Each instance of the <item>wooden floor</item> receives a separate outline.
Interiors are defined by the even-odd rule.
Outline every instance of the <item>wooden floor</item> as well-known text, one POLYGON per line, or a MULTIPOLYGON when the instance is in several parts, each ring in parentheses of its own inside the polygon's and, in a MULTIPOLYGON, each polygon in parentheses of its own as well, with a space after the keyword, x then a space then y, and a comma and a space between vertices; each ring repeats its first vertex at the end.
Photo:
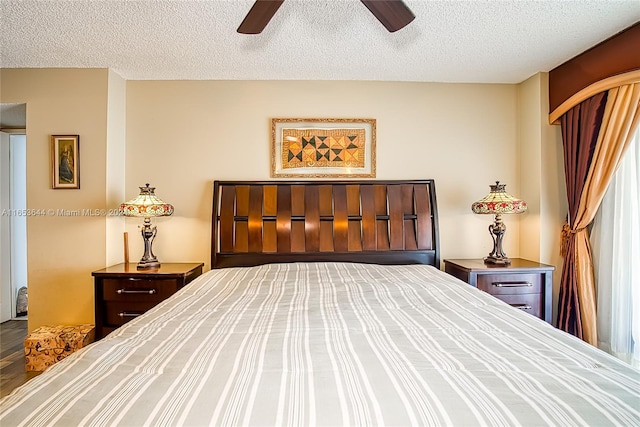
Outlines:
POLYGON ((24 349, 24 340, 27 335, 27 320, 11 320, 0 324, 0 397, 4 397, 16 388, 39 374, 39 372, 25 372, 24 349))

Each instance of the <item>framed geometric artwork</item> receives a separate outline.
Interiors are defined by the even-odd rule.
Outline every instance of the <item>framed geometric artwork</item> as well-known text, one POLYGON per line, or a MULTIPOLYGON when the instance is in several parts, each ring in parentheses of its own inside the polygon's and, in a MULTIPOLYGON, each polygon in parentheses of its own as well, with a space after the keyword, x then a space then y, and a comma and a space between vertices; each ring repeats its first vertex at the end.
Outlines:
POLYGON ((300 177, 314 178, 343 177, 374 178, 376 174, 376 119, 344 119, 274 118, 272 121, 271 144, 271 177, 281 178, 300 177))
POLYGON ((80 189, 80 178, 79 173, 80 167, 79 144, 79 135, 51 135, 51 162, 52 184, 52 189, 80 189))

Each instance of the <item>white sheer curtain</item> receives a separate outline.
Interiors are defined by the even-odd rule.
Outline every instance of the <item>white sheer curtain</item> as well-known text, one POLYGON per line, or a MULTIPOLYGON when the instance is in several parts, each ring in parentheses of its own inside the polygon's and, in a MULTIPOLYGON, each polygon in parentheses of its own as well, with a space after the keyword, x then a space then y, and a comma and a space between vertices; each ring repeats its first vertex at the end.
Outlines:
POLYGON ((598 213, 594 220, 591 237, 597 292, 597 323, 600 348, 640 368, 640 128, 636 130, 634 139, 624 155, 622 163, 606 193, 598 213))

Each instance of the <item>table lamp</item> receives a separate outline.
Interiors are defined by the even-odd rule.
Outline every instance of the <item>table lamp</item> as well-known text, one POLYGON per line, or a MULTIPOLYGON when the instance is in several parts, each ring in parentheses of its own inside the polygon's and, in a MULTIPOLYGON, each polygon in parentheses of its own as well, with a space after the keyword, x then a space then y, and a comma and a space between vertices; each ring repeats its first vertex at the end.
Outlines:
POLYGON ((141 217, 145 217, 141 231, 144 243, 144 254, 137 266, 137 269, 150 269, 159 268, 160 264, 157 259, 152 250, 152 243, 156 235, 157 230, 156 226, 151 226, 151 217, 168 216, 172 215, 174 209, 172 205, 164 202, 154 194, 155 187, 150 187, 148 182, 145 187, 140 187, 140 194, 133 199, 124 203, 120 207, 120 211, 124 216, 141 217))
POLYGON ((507 265, 511 262, 502 249, 502 243, 504 235, 506 231, 506 226, 502 221, 501 214, 521 213, 527 211, 527 205, 525 201, 516 198, 506 193, 505 189, 506 185, 496 181, 496 185, 490 185, 491 190, 489 194, 480 200, 472 204, 472 211, 477 214, 495 214, 495 222, 489 226, 489 232, 492 237, 494 243, 492 252, 484 260, 485 264, 507 265))

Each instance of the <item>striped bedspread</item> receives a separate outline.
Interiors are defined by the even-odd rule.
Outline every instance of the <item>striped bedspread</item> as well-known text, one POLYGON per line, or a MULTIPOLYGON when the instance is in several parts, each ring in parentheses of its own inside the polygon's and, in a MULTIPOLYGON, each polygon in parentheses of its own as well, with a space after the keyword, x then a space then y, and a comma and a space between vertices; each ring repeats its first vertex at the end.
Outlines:
POLYGON ((276 425, 308 426, 317 425, 533 426, 550 425, 640 425, 640 373, 608 355, 432 267, 420 265, 402 266, 308 263, 213 270, 195 280, 176 295, 99 342, 73 354, 0 401, 0 426, 44 426, 119 425, 131 426, 276 425))

